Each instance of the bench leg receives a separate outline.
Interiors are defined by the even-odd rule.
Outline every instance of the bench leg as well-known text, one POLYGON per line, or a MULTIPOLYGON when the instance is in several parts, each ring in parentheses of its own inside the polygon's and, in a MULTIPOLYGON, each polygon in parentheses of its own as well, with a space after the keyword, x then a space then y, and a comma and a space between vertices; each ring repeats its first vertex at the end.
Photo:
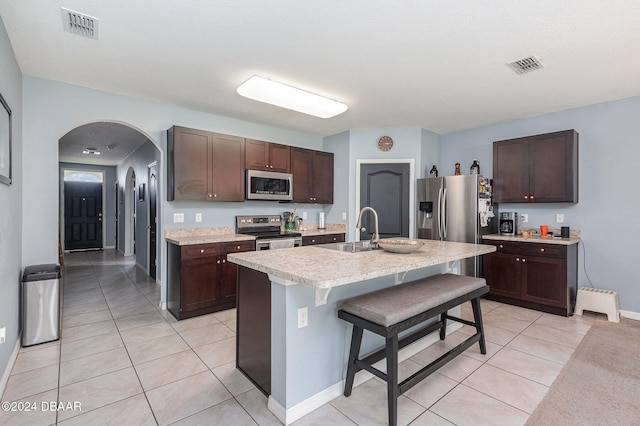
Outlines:
POLYGON ((399 395, 398 374, 398 336, 394 335, 386 339, 386 353, 387 373, 386 375, 388 391, 388 410, 389 426, 397 426, 398 400, 399 395))
POLYGON ((473 310, 475 326, 476 326, 476 331, 480 334, 480 338, 479 343, 481 352, 483 355, 486 354, 486 345, 484 335, 484 331, 483 327, 481 310, 480 303, 480 297, 471 300, 473 310))
POLYGON ((447 317, 447 311, 446 311, 441 314, 441 316, 440 320, 441 324, 440 332, 439 334, 440 340, 445 340, 446 333, 447 317))
POLYGON ((360 370, 356 365, 356 360, 358 359, 360 350, 363 333, 363 329, 360 327, 354 325, 353 327, 351 343, 349 356, 347 373, 345 382, 344 395, 347 397, 351 395, 353 385, 356 372, 360 370))

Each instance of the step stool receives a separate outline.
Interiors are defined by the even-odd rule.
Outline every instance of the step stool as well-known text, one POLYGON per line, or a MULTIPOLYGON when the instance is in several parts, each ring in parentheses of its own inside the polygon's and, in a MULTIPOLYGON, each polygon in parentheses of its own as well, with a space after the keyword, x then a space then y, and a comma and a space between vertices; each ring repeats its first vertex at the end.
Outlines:
POLYGON ((582 315, 584 310, 607 314, 608 321, 618 323, 619 321, 619 306, 617 292, 613 291, 593 288, 582 287, 578 290, 575 310, 575 314, 582 315))

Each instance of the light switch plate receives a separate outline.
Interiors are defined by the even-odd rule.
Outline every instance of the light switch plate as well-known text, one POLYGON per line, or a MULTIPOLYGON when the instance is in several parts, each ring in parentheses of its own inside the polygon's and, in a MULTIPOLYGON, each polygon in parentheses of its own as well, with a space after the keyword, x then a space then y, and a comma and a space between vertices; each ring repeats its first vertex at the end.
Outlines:
POLYGON ((307 326, 308 324, 308 307, 303 307, 298 309, 298 328, 302 328, 307 326))
POLYGON ((523 223, 527 223, 528 221, 528 214, 521 214, 521 222, 523 223))
POLYGON ((195 222, 200 223, 198 222, 202 222, 202 213, 195 213, 195 222))
POLYGON ((302 218, 303 220, 307 220, 308 216, 307 217, 307 212, 305 211, 303 212, 302 213, 302 218))
POLYGON ((556 214, 556 223, 564 223, 564 214, 556 214))
POLYGON ((173 222, 176 223, 184 223, 184 214, 182 213, 174 213, 173 218, 173 222))
POLYGON ((342 220, 346 221, 347 219, 347 214, 346 212, 342 212, 342 220))
POLYGON ((5 343, 6 339, 6 327, 2 327, 1 329, 0 327, 0 344, 1 344, 5 343))

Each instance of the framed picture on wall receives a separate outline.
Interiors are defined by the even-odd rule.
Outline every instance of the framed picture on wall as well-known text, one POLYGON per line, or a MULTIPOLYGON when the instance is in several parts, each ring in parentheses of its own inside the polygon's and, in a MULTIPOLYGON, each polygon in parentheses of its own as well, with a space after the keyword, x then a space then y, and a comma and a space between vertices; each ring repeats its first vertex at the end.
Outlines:
POLYGON ((12 128, 11 125, 11 110, 2 95, 0 93, 0 102, 3 106, 0 109, 1 118, 0 116, 0 182, 10 186, 12 182, 11 169, 12 171, 11 156, 12 128))

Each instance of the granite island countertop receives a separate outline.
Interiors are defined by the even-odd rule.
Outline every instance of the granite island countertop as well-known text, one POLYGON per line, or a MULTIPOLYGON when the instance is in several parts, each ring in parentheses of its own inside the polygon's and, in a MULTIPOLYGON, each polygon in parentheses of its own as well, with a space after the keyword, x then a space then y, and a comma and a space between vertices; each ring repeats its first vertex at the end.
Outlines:
POLYGON ((414 270, 493 252, 496 248, 491 245, 461 243, 426 240, 419 240, 425 244, 414 252, 409 254, 390 253, 381 249, 354 253, 327 249, 317 246, 308 246, 293 248, 229 254, 228 261, 268 274, 272 281, 285 285, 294 285, 298 284, 317 289, 329 289, 334 287, 414 270))

